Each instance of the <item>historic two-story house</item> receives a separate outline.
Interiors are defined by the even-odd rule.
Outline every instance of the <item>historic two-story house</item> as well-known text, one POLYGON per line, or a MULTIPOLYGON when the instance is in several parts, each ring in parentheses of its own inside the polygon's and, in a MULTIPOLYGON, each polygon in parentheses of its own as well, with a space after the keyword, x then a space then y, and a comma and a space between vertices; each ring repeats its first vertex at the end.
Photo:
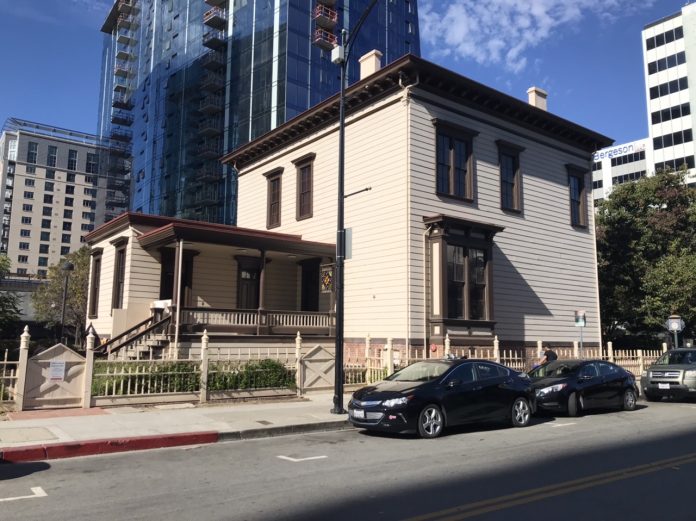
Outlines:
MULTIPOLYGON (((392 338, 395 346, 442 345, 447 334, 453 345, 489 346, 497 334, 503 346, 523 346, 542 340, 558 345, 568 344, 579 337, 574 321, 575 310, 586 310, 585 342, 593 346, 600 342, 599 310, 590 170, 592 153, 610 144, 612 140, 545 111, 545 92, 531 88, 528 104, 409 54, 380 70, 377 52, 363 57, 364 78, 346 90, 345 225, 348 231, 345 270, 345 338, 348 345, 361 345, 368 335, 377 342, 392 338)), ((333 301, 331 278, 337 221, 338 121, 339 96, 334 96, 222 159, 239 172, 237 227, 126 213, 87 236, 93 252, 88 319, 103 338, 154 327, 158 319, 149 317, 153 300, 172 300, 167 331, 179 342, 205 329, 227 333, 227 341, 244 342, 255 336, 301 334, 332 337, 333 301)))

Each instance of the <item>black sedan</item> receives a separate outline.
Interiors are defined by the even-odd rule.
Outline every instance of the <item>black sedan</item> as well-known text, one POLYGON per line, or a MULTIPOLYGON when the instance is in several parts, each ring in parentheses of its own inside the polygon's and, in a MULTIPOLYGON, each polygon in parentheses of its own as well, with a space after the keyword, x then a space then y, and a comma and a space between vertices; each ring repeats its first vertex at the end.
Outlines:
POLYGON ((354 426, 372 430, 399 432, 416 432, 424 438, 434 438, 440 435, 445 427, 464 423, 494 420, 506 420, 516 427, 527 426, 535 406, 531 382, 527 377, 496 363, 483 360, 455 360, 433 360, 417 362, 393 374, 383 381, 357 390, 348 405, 349 419, 354 426))
POLYGON ((559 412, 566 413, 570 416, 576 416, 584 410, 618 407, 624 410, 635 410, 639 391, 633 374, 610 362, 598 360, 557 360, 537 367, 528 374, 532 379, 539 411, 559 412))

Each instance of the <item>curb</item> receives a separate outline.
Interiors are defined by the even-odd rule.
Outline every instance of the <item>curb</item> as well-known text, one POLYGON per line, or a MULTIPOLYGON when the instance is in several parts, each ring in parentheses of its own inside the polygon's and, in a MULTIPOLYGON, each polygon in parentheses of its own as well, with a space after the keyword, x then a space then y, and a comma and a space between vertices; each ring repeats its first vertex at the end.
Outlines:
POLYGON ((239 441, 303 433, 349 429, 354 427, 346 420, 314 423, 222 432, 208 431, 190 433, 157 435, 104 439, 26 446, 0 449, 0 463, 16 463, 58 459, 162 448, 208 444, 227 441, 239 441))

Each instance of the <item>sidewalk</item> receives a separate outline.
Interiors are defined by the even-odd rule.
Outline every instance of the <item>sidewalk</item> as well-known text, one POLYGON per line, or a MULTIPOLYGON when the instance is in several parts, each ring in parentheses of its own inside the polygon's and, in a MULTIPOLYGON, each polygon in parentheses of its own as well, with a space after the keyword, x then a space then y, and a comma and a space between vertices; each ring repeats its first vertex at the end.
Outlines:
MULTIPOLYGON (((0 422, 0 462, 31 461, 116 452, 257 438, 316 431, 350 428, 346 415, 335 415, 330 413, 333 395, 328 393, 306 395, 303 399, 260 403, 211 404, 201 405, 184 404, 138 407, 48 410, 8 413, 9 419, 0 422)), ((344 408, 350 398, 350 393, 344 396, 344 408)))

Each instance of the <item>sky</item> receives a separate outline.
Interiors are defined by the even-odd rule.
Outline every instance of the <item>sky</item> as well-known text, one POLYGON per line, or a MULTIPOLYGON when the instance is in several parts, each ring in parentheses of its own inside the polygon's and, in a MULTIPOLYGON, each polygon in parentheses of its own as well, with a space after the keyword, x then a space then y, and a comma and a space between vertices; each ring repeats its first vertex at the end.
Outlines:
MULTIPOLYGON (((479 82, 524 100, 528 87, 535 85, 548 91, 548 111, 610 137, 620 144, 648 136, 640 30, 647 24, 679 11, 685 0, 418 0, 421 34, 421 53, 423 57, 479 82)), ((88 133, 96 131, 102 35, 99 31, 113 0, 0 0, 0 124, 12 116, 88 133)))

